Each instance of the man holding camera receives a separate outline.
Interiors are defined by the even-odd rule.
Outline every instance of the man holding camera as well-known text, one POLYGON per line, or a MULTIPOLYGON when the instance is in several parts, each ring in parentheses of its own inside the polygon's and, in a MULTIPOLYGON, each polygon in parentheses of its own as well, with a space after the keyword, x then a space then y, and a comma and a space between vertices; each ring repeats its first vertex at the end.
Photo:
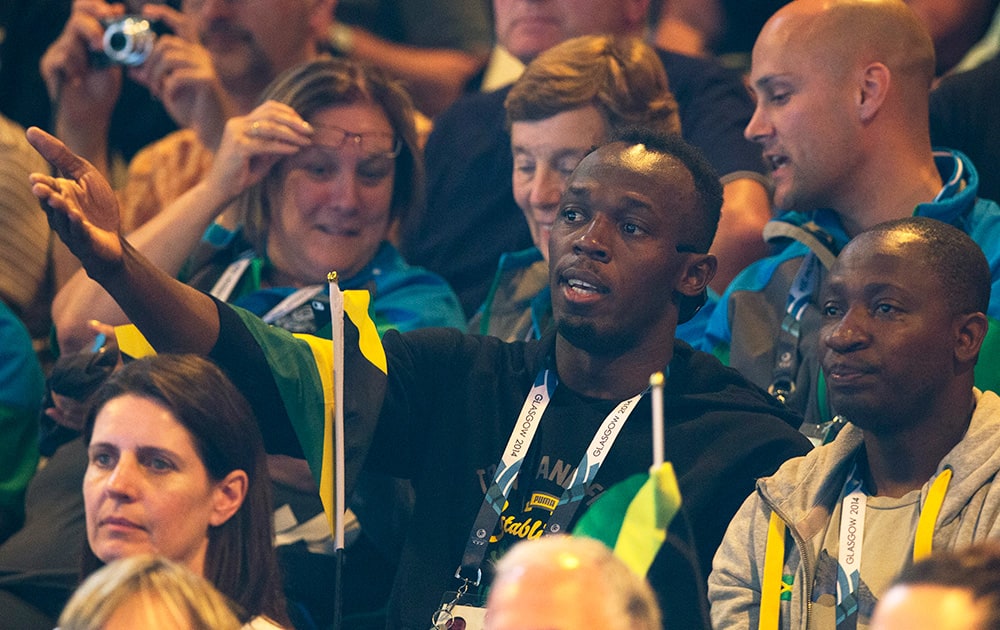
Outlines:
POLYGON ((134 16, 148 20, 149 30, 130 31, 121 22, 128 11, 123 4, 110 4, 102 0, 74 0, 71 14, 62 33, 43 55, 40 65, 53 105, 55 132, 75 150, 88 159, 106 176, 112 175, 107 139, 111 114, 121 90, 123 70, 159 100, 182 129, 144 148, 132 161, 119 193, 125 230, 130 231, 157 213, 164 205, 198 182, 210 163, 227 118, 251 111, 263 89, 282 71, 314 57, 332 19, 334 0, 182 0, 180 12, 165 5, 148 3, 134 16), (115 49, 130 45, 139 49, 145 37, 155 38, 148 55, 115 55, 115 49), (110 31, 118 41, 104 36, 110 31))

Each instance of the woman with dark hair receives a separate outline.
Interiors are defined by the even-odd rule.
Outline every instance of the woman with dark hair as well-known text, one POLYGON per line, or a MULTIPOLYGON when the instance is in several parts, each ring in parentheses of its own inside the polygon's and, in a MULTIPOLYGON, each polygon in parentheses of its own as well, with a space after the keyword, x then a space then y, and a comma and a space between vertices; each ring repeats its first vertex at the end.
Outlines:
POLYGON ((131 362, 108 378, 95 393, 83 436, 89 453, 83 485, 88 545, 84 551, 83 569, 86 576, 107 562, 140 554, 160 554, 204 577, 235 604, 236 612, 249 627, 266 628, 288 623, 273 546, 270 489, 262 438, 249 405, 214 363, 191 355, 161 355, 131 362))

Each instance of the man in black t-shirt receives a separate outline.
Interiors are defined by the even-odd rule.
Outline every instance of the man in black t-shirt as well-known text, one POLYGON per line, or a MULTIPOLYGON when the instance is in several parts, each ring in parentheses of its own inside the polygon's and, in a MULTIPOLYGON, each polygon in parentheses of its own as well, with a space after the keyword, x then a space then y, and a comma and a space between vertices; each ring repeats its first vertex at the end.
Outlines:
MULTIPOLYGON (((610 488, 648 470, 652 461, 651 397, 646 395, 651 373, 668 372, 664 396, 664 454, 676 471, 683 505, 647 575, 658 595, 668 626, 686 628, 708 627, 705 576, 727 523, 756 480, 810 447, 797 428, 801 419, 735 372, 674 338, 677 323, 693 315, 717 267, 709 252, 723 198, 718 176, 693 148, 677 138, 633 129, 587 156, 572 174, 550 237, 550 282, 556 330, 539 341, 510 343, 446 328, 387 334, 379 343, 362 302, 350 296, 344 345, 346 477, 349 486, 362 466, 413 479, 415 510, 404 545, 389 612, 388 627, 425 630, 446 592, 468 583, 454 577, 458 566, 464 579, 484 578, 470 593, 482 598, 494 559, 517 540, 568 530, 610 488)), ((69 180, 33 174, 34 188, 58 233, 158 350, 205 353, 221 364, 255 408, 269 451, 307 457, 316 477, 327 479, 331 462, 322 444, 329 443, 329 343, 313 338, 291 336, 164 275, 132 249, 114 227, 114 199, 94 171, 41 130, 30 130, 28 138, 69 180)))

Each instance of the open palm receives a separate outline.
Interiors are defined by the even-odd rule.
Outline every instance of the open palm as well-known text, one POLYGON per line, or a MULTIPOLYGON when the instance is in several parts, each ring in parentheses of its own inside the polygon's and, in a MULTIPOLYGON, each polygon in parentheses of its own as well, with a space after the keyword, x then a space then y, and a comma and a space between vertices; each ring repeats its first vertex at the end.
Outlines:
POLYGON ((116 266, 122 259, 123 248, 117 199, 109 183, 89 162, 70 151, 60 140, 36 127, 28 128, 26 136, 29 142, 56 170, 61 178, 39 173, 31 174, 32 191, 39 200, 48 217, 49 224, 70 249, 82 262, 90 275, 116 266))

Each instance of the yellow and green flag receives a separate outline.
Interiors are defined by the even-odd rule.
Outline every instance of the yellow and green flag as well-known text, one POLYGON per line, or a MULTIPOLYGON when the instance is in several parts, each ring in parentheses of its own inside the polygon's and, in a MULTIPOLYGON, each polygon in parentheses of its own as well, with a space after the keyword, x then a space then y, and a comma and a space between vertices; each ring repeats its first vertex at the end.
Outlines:
POLYGON ((668 526, 681 506, 681 495, 671 462, 664 462, 658 466, 653 466, 648 474, 636 474, 609 488, 591 505, 574 527, 573 534, 591 537, 603 542, 638 575, 645 576, 666 539, 668 526))

